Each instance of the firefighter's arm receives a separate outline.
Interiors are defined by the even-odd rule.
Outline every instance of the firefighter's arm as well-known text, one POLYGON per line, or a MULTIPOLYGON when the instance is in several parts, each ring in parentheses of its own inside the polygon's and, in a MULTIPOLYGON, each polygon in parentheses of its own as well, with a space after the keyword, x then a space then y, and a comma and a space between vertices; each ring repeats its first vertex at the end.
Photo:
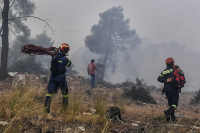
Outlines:
POLYGON ((162 73, 161 73, 157 79, 158 81, 162 83, 166 82, 166 81, 163 76, 162 73))
POLYGON ((66 56, 66 67, 70 67, 72 63, 66 56))
POLYGON ((96 71, 98 72, 98 71, 95 64, 93 66, 96 71))

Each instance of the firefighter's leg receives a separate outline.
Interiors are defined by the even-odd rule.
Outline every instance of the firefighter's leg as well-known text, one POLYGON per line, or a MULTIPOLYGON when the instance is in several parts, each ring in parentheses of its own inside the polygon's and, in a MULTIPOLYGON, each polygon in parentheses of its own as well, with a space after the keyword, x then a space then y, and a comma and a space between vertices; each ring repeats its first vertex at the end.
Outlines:
MULTIPOLYGON (((170 119, 170 114, 167 109, 166 111, 165 109, 164 113, 166 118, 166 121, 169 121, 170 119)), ((170 108, 172 104, 171 100, 171 96, 167 96, 169 97, 166 99, 168 99, 168 103, 169 107, 170 108)))
POLYGON ((90 74, 91 78, 91 87, 93 87, 93 81, 92 74, 90 74))
POLYGON ((46 113, 50 113, 50 108, 51 100, 53 96, 54 89, 58 88, 57 87, 55 83, 50 80, 48 87, 48 93, 46 94, 45 107, 45 111, 46 113))
POLYGON ((91 74, 91 79, 92 77, 91 82, 92 87, 94 87, 95 81, 95 74, 91 74))
POLYGON ((68 93, 67 95, 63 95, 63 106, 66 107, 68 106, 68 93))
POLYGON ((171 115, 171 121, 176 121, 175 114, 175 110, 173 110, 170 115, 171 115))
POLYGON ((174 90, 176 91, 173 91, 172 100, 172 107, 174 107, 174 110, 173 108, 170 114, 171 116, 171 120, 174 121, 176 120, 175 115, 175 110, 178 106, 178 103, 179 95, 178 91, 174 90))
MULTIPOLYGON (((171 86, 166 86, 165 89, 165 93, 168 101, 169 109, 171 107, 172 103, 171 90, 171 86)), ((168 110, 164 110, 164 114, 165 114, 166 121, 169 121, 170 119, 170 112, 169 114, 168 110)))
POLYGON ((62 82, 61 85, 61 89, 63 96, 63 106, 65 109, 68 105, 68 88, 66 80, 62 82))
POLYGON ((46 113, 50 113, 50 107, 51 101, 53 94, 48 94, 47 92, 46 96, 45 105, 45 111, 46 113))

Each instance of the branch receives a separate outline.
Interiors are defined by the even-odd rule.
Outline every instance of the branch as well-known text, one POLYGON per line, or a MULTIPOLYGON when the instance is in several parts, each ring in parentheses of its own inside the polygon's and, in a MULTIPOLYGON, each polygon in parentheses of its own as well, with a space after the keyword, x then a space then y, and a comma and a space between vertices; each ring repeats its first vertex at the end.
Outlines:
POLYGON ((32 16, 22 16, 24 17, 19 17, 7 19, 9 20, 13 20, 22 18, 26 18, 30 17, 38 19, 44 22, 48 25, 48 28, 49 26, 53 34, 55 32, 53 30, 47 21, 38 17, 32 16))
POLYGON ((13 31, 9 29, 11 32, 12 34, 13 32, 13 35, 17 37, 18 39, 18 37, 13 31))
POLYGON ((9 6, 9 9, 12 7, 15 2, 15 0, 13 0, 12 4, 9 6))

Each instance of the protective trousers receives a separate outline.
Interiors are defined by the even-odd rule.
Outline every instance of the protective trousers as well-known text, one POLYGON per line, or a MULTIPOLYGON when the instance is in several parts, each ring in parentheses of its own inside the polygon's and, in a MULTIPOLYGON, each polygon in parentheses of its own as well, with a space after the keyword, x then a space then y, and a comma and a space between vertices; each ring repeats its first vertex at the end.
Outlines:
POLYGON ((178 104, 179 94, 177 89, 172 87, 171 85, 166 85, 164 89, 166 96, 168 100, 169 109, 166 111, 164 111, 164 112, 166 116, 166 120, 168 121, 170 120, 170 116, 171 116, 171 120, 174 121, 175 121, 175 117, 174 115, 176 107, 177 109, 178 104))
POLYGON ((45 112, 50 113, 50 108, 51 100, 53 96, 53 93, 57 93, 58 89, 60 88, 62 92, 63 96, 63 106, 66 107, 68 106, 68 88, 66 80, 66 76, 64 75, 58 75, 57 77, 53 77, 51 76, 49 81, 48 88, 48 93, 46 94, 45 107, 45 112))

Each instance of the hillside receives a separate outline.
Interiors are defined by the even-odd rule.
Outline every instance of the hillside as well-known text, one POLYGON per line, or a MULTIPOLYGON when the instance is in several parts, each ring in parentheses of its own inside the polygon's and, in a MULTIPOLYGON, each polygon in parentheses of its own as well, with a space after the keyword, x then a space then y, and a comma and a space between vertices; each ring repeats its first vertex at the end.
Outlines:
POLYGON ((43 112, 44 108, 44 101, 47 90, 43 89, 46 87, 46 80, 41 82, 41 78, 36 78, 39 76, 33 75, 25 75, 29 81, 14 89, 13 82, 14 78, 8 77, 6 81, 0 83, 0 132, 11 133, 19 132, 28 133, 32 132, 37 133, 76 133, 80 132, 91 133, 132 133, 137 132, 166 133, 171 132, 177 133, 196 132, 200 132, 199 107, 193 107, 188 105, 190 100, 194 95, 193 93, 181 93, 180 98, 180 104, 176 112, 177 119, 177 123, 165 122, 163 110, 167 109, 167 101, 160 93, 152 92, 151 94, 155 99, 158 104, 149 104, 138 101, 134 101, 122 98, 123 89, 119 88, 115 89, 109 88, 103 85, 98 85, 94 88, 92 88, 85 82, 83 77, 79 76, 76 76, 72 78, 68 77, 67 79, 69 90, 69 106, 66 112, 62 108, 62 95, 60 90, 53 97, 51 107, 51 114, 46 114, 43 112), (120 108, 122 116, 122 121, 106 119, 104 116, 107 109, 114 106, 120 108))

